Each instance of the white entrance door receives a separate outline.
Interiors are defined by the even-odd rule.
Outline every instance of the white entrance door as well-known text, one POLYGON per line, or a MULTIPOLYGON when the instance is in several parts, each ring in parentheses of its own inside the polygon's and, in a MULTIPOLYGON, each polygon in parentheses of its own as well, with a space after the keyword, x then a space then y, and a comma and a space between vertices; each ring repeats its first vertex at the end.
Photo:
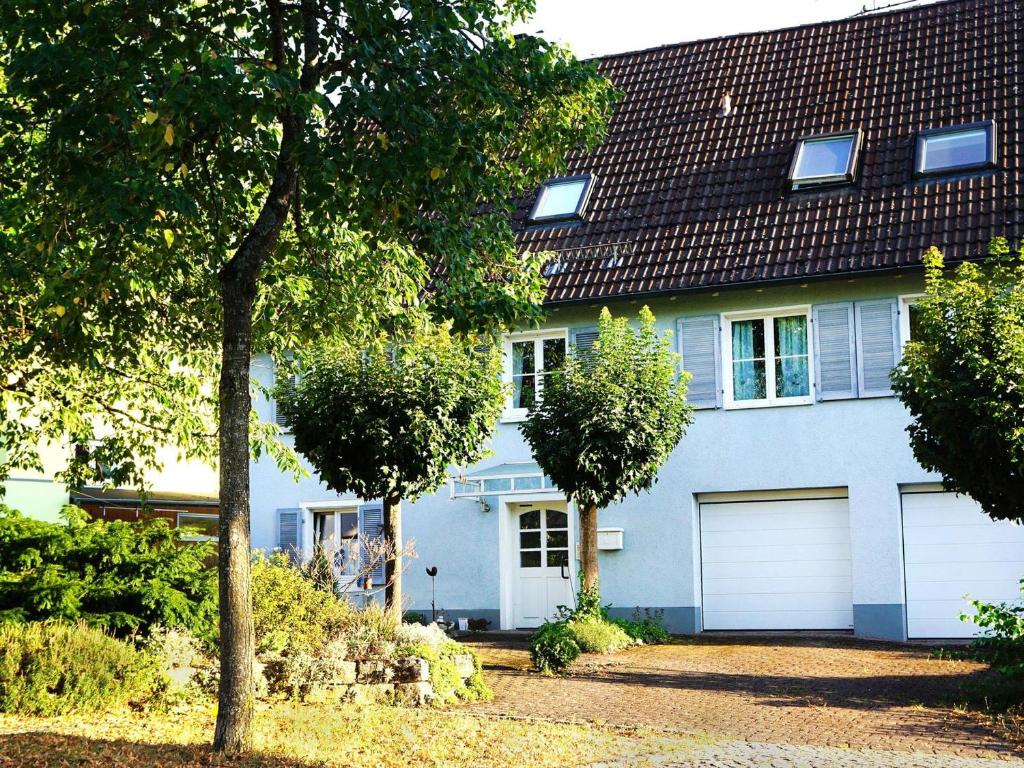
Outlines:
POLYGON ((908 636, 912 638, 941 638, 968 637, 978 634, 979 630, 974 624, 961 621, 960 615, 974 612, 967 598, 989 602, 1017 602, 1020 598, 1019 580, 1024 576, 1024 527, 1007 521, 994 521, 969 497, 943 492, 927 493, 904 493, 902 497, 906 580, 908 636))
POLYGON ((844 498, 806 499, 784 499, 700 504, 703 604, 703 628, 710 630, 765 630, 852 629, 852 577, 848 501, 844 498))
POLYGON ((560 605, 572 606, 573 598, 570 577, 573 560, 570 556, 570 525, 565 502, 520 504, 512 505, 515 516, 514 560, 516 572, 515 623, 516 628, 530 628, 540 626, 544 621, 555 618, 560 605))

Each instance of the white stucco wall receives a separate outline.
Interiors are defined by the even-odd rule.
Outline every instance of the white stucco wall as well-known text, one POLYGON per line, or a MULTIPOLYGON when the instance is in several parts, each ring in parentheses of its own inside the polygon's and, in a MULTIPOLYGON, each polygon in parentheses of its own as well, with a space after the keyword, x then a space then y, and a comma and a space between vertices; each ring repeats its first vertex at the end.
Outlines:
MULTIPOLYGON (((603 596, 618 606, 689 608, 700 605, 697 499, 699 494, 841 487, 848 489, 851 521, 854 604, 890 606, 904 602, 899 485, 938 480, 921 469, 912 456, 905 432, 909 416, 893 397, 754 409, 697 411, 695 421, 663 469, 652 491, 600 511, 600 525, 625 529, 625 549, 601 554, 603 596)), ((415 541, 419 559, 407 570, 406 587, 413 609, 430 607, 430 584, 423 567, 438 565, 438 604, 452 610, 497 609, 499 605, 499 509, 483 512, 474 500, 449 500, 447 487, 405 508, 405 532, 415 541)), ((884 277, 763 288, 709 292, 648 302, 666 332, 683 315, 889 297, 920 292, 920 279, 884 277)), ((276 509, 337 497, 312 477, 294 483, 264 457, 252 470, 253 546, 270 548, 276 544, 276 509)), ((480 466, 532 460, 516 424, 501 424, 492 446, 495 455, 480 466)), ((592 326, 596 321, 599 305, 564 307, 550 313, 547 328, 592 326)), ((253 372, 265 384, 273 382, 269 359, 259 358, 253 372)), ((614 314, 636 314, 642 303, 628 300, 609 305, 614 314)), ((262 417, 272 418, 272 404, 259 402, 262 417)))

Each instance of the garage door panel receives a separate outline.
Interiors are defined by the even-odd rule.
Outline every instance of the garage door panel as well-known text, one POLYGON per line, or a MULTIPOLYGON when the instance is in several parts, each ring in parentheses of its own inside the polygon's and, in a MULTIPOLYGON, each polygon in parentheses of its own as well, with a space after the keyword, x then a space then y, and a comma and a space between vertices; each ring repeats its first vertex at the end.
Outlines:
MULTIPOLYGON (((703 539, 705 546, 721 546, 731 548, 769 546, 790 546, 793 541, 795 529, 761 529, 757 530, 708 531, 703 539)), ((849 544, 850 536, 848 528, 829 527, 801 528, 799 532, 800 542, 807 544, 849 544)))
POLYGON ((844 629, 852 626, 852 589, 848 503, 846 499, 798 499, 701 505, 701 543, 703 594, 704 629, 844 629))
POLYGON ((755 502, 755 503, 703 505, 702 510, 710 512, 707 521, 702 521, 702 529, 708 533, 715 531, 748 531, 752 504, 758 507, 759 530, 803 530, 822 527, 847 528, 847 515, 842 511, 814 509, 805 510, 793 508, 793 502, 755 502))
POLYGON ((987 581, 997 581, 1016 585, 1024 573, 1019 562, 1011 561, 1009 562, 978 562, 950 564, 944 573, 937 573, 933 563, 926 562, 918 563, 907 563, 906 569, 908 588, 911 583, 931 581, 954 581, 959 584, 966 582, 987 581))
POLYGON ((770 561, 748 562, 710 563, 705 560, 703 571, 705 582, 712 579, 764 579, 788 577, 795 578, 831 578, 839 576, 850 577, 851 571, 850 561, 846 559, 803 561, 770 561))
POLYGON ((1024 527, 1003 521, 993 521, 968 497, 947 493, 903 494, 904 545, 906 568, 907 622, 909 636, 930 638, 969 637, 981 632, 974 624, 959 621, 960 614, 974 612, 967 599, 991 602, 1016 602, 1020 600, 1019 582, 1024 573, 1024 527))
POLYGON ((753 612, 714 612, 705 616, 705 628, 708 628, 709 616, 716 630, 746 630, 769 629, 810 630, 848 627, 852 625, 852 610, 830 610, 828 611, 777 611, 769 613, 763 611, 753 612))
POLYGON ((980 600, 984 602, 1015 602, 1021 598, 1019 587, 1014 583, 987 580, 972 582, 969 590, 965 592, 964 581, 918 581, 907 584, 907 600, 958 600, 960 605, 966 608, 968 600, 980 600))
POLYGON ((966 542, 953 542, 944 544, 905 545, 907 563, 942 564, 952 568, 959 563, 977 563, 981 557, 985 562, 1008 563, 1024 563, 1024 542, 1020 543, 1007 542, 972 546, 966 542))
POLYGON ((824 544, 807 543, 800 541, 787 544, 730 547, 726 546, 701 547, 705 559, 710 558, 716 561, 756 563, 761 562, 813 561, 828 562, 835 560, 838 554, 844 554, 843 560, 849 560, 849 541, 824 544))
POLYGON ((1003 522, 998 522, 987 519, 976 524, 970 525, 915 526, 912 530, 912 538, 916 545, 948 544, 953 536, 959 544, 987 544, 1012 542, 1019 527, 1015 525, 1003 522))
POLYGON ((761 611, 768 613, 775 612, 794 612, 807 611, 818 612, 835 610, 837 598, 849 594, 849 590, 838 590, 834 592, 811 593, 807 592, 781 592, 761 594, 751 593, 738 594, 706 593, 705 598, 713 598, 714 612, 744 612, 755 613, 761 611))
POLYGON ((968 637, 980 633, 973 624, 962 622, 958 619, 942 618, 929 618, 927 619, 908 619, 908 635, 913 638, 945 638, 968 637))
MULTIPOLYGON (((761 578, 757 579, 757 588, 762 590, 762 594, 807 594, 807 580, 803 577, 782 576, 761 578)), ((705 577, 703 586, 705 595, 720 595, 736 594, 741 586, 749 586, 749 578, 745 577, 746 585, 738 584, 736 578, 709 578, 705 577)), ((817 591, 825 593, 850 593, 852 589, 852 578, 847 574, 828 577, 820 577, 815 579, 815 586, 817 591)))
POLYGON ((948 599, 929 599, 917 601, 914 613, 914 620, 935 619, 951 619, 958 620, 959 615, 964 614, 974 615, 975 610, 968 602, 959 598, 952 598, 948 599))

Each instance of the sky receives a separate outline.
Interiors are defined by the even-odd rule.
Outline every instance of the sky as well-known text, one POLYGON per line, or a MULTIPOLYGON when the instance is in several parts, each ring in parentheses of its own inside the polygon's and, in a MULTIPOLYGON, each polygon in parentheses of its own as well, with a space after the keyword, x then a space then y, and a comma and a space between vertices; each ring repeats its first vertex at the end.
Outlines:
POLYGON ((738 33, 760 31, 848 17, 868 8, 881 8, 898 2, 898 7, 923 4, 929 0, 907 3, 888 0, 536 0, 537 11, 533 18, 516 30, 537 34, 547 39, 568 45, 578 57, 583 58, 738 33))

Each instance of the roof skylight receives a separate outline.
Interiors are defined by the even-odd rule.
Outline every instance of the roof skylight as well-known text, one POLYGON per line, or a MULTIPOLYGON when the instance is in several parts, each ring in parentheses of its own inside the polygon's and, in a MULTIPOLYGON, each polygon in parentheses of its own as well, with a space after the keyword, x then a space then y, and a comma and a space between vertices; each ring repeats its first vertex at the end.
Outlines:
POLYGON ((918 134, 916 151, 915 172, 920 175, 949 171, 988 167, 995 165, 995 127, 992 121, 923 131, 918 134))
POLYGON ((860 146, 860 131, 805 137, 799 141, 790 170, 789 178, 794 190, 814 186, 852 182, 855 176, 857 159, 860 146))
POLYGON ((555 178, 548 181, 543 185, 531 211, 529 218, 534 222, 555 221, 579 218, 585 209, 594 180, 592 175, 581 175, 555 178))

